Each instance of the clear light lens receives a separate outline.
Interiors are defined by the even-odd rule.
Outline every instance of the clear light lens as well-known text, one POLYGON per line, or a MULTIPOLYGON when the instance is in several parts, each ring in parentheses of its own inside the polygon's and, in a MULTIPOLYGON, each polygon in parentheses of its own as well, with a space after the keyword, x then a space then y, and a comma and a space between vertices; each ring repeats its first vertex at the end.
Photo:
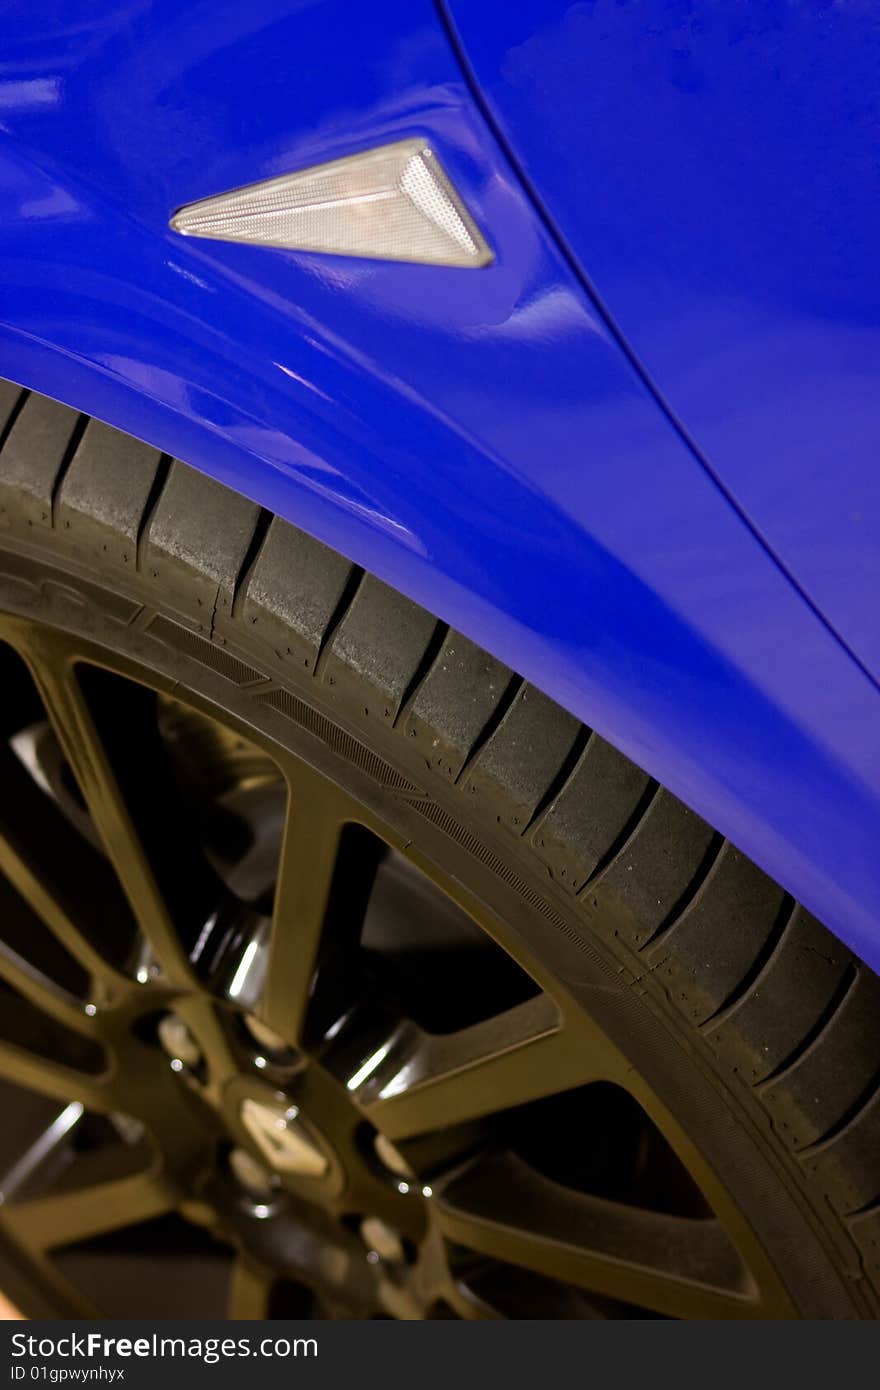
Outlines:
POLYGON ((171 228, 183 235, 342 255, 475 268, 492 261, 491 251, 447 177, 436 154, 426 142, 411 138, 190 204, 171 217, 171 228))

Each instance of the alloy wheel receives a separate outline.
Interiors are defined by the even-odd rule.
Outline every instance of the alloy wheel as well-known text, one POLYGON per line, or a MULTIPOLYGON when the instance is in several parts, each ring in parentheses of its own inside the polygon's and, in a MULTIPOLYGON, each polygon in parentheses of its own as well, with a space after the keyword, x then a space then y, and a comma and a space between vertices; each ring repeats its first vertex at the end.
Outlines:
POLYGON ((492 907, 400 833, 350 788, 207 701, 71 634, 8 616, 0 627, 0 658, 5 686, 0 822, 0 1018, 0 1074, 15 1120, 2 1153, 0 1227, 53 1303, 78 1316, 124 1313, 125 1270, 149 1271, 157 1288, 173 1289, 173 1271, 199 1270, 200 1312, 237 1317, 758 1317, 790 1316, 791 1306, 754 1233, 708 1165, 627 1057, 492 907))

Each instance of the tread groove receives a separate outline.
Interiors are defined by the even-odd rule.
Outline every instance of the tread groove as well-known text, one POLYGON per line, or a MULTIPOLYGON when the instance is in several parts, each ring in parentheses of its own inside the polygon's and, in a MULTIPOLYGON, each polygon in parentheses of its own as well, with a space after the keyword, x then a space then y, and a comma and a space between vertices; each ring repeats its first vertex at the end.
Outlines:
POLYGON ((872 1216, 880 1211, 880 1196, 872 1198, 862 1206, 852 1211, 847 1213, 847 1222, 855 1221, 860 1218, 872 1216))
POLYGON ((238 618, 241 605, 246 597, 251 573, 257 561, 274 514, 265 508, 260 508, 254 530, 233 585, 232 603, 231 610, 233 618, 238 618))
POLYGON ((59 494, 70 465, 79 447, 90 421, 90 416, 80 413, 63 453, 58 470, 52 485, 50 496, 50 511, 53 529, 57 523, 57 510, 59 494))
POLYGON ((727 841, 724 836, 715 832, 703 857, 693 877, 685 890, 655 931, 639 948, 640 953, 649 948, 654 948, 676 924, 700 892, 716 864, 727 841))
POLYGON ((779 947, 798 906, 796 900, 786 893, 764 943, 746 973, 730 993, 709 1016, 698 1026, 703 1030, 707 1030, 721 1021, 723 1017, 733 1012, 738 1004, 749 992, 770 964, 779 947))
POLYGON ((18 419, 31 393, 28 389, 23 388, 18 397, 0 434, 0 450, 1 452, 18 419))
POLYGON ((437 620, 427 647, 403 693, 398 710, 392 725, 396 728, 401 719, 405 718, 411 704, 436 660, 449 633, 449 625, 441 620, 437 620))
POLYGON ((142 568, 142 544, 148 534, 153 515, 160 501, 162 493, 168 478, 173 460, 169 454, 162 453, 159 460, 154 477, 149 490, 143 512, 137 532, 135 549, 136 553, 136 569, 140 572, 142 568))
POLYGON ((830 1144, 857 1119, 863 1110, 880 1091, 880 1066, 873 1073, 863 1089, 839 1118, 818 1138, 798 1151, 798 1157, 803 1158, 830 1144))
POLYGON ((855 962, 850 962, 822 1012, 794 1050, 778 1064, 776 1068, 762 1079, 757 1089, 761 1091, 766 1087, 782 1078, 789 1070, 795 1066, 831 1023, 859 978, 860 971, 855 962))
POLYGON ((636 832, 640 823, 661 790, 660 784, 651 778, 633 812, 609 847, 599 860, 579 892, 584 892, 609 866, 623 850, 636 832))
POLYGON ((556 799, 560 796, 583 756, 593 735, 592 729, 582 724, 556 775, 542 796, 522 831, 521 836, 528 834, 556 799))
POLYGON ((313 679, 322 674, 326 656, 330 651, 336 633, 353 603, 365 577, 365 572, 361 567, 353 565, 342 592, 322 636, 313 668, 313 679))
POLYGON ((525 683, 519 675, 513 674, 506 685, 505 689, 488 719, 475 740, 453 784, 458 785, 466 778, 475 760, 501 724, 525 683))

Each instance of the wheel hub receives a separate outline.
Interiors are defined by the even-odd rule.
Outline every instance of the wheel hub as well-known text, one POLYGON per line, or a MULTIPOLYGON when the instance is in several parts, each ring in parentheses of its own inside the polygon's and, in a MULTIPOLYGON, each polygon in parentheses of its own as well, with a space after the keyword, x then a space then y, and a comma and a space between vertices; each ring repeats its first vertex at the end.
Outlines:
POLYGON ((323 1178, 330 1168, 329 1158, 300 1115, 296 1106, 288 1106, 282 1101, 270 1103, 247 1096, 240 1104, 240 1121, 271 1167, 278 1172, 308 1178, 323 1178))

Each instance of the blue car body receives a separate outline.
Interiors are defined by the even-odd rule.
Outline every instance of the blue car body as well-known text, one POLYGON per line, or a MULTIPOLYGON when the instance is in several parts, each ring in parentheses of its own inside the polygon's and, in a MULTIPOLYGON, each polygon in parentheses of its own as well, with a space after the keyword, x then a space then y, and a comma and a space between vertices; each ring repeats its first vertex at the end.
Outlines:
POLYGON ((0 19, 0 374, 73 405, 179 456, 324 540, 489 648, 643 765, 798 896, 864 959, 880 970, 880 494, 875 450, 880 433, 879 18, 870 4, 583 2, 556 0, 389 0, 377 7, 332 0, 196 0, 9 0, 0 19), (412 135, 430 139, 495 254, 480 271, 333 257, 177 237, 167 224, 181 204, 412 135))

